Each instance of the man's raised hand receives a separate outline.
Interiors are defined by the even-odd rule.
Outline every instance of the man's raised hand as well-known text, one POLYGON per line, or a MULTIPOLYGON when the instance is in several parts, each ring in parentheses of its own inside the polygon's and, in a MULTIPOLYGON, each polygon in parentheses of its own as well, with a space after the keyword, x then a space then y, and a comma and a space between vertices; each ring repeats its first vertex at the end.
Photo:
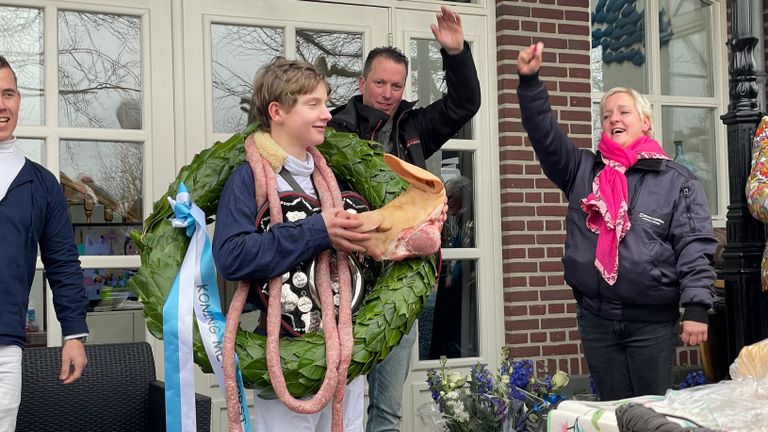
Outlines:
POLYGON ((441 12, 436 15, 437 19, 437 23, 430 26, 436 40, 447 53, 451 55, 458 54, 463 51, 464 45, 464 35, 460 16, 452 11, 446 6, 441 6, 441 12))

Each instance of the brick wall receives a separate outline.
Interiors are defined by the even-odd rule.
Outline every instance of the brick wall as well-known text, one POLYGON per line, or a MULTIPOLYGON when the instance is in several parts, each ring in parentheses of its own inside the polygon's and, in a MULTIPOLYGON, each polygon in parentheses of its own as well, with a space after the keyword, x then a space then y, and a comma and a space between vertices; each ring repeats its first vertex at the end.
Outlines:
MULTIPOLYGON (((563 195, 543 174, 521 124, 516 94, 517 81, 516 60, 519 50, 539 41, 544 42, 544 64, 540 73, 550 93, 552 106, 563 129, 579 147, 591 148, 590 68, 589 63, 590 37, 590 0, 496 0, 500 168, 505 321, 506 342, 514 357, 529 357, 543 362, 549 370, 560 369, 572 375, 589 374, 581 349, 575 316, 575 302, 570 288, 564 283, 561 259, 565 235, 564 220, 566 205, 563 195)), ((696 349, 681 349, 677 360, 682 364, 699 364, 696 349)))

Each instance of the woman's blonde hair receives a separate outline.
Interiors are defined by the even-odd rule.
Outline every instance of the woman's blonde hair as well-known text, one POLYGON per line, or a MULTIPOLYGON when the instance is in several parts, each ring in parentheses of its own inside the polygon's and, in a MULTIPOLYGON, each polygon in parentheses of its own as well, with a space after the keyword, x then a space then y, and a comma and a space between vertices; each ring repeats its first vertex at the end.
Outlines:
POLYGON ((624 93, 630 95, 634 101, 636 109, 640 115, 641 119, 648 118, 650 122, 650 126, 645 135, 652 137, 653 135, 654 128, 651 105, 645 97, 632 88, 624 87, 614 87, 604 94, 601 100, 600 108, 601 110, 601 119, 605 103, 608 98, 619 93, 624 93))
POLYGON ((257 73, 254 80, 249 119, 249 123, 259 120, 261 131, 270 132, 270 124, 269 105, 273 102, 278 102, 284 109, 289 110, 294 107, 300 96, 312 93, 320 83, 324 84, 330 94, 330 88, 324 74, 311 64, 301 60, 289 60, 282 57, 277 57, 261 68, 257 73))

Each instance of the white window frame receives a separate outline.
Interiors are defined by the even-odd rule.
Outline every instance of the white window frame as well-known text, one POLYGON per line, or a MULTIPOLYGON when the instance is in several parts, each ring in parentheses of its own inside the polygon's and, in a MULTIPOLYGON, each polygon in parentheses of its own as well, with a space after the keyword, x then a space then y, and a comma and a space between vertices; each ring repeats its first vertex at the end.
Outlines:
MULTIPOLYGON (((717 201, 717 213, 712 215, 713 225, 718 228, 724 228, 729 197, 728 185, 727 132, 725 125, 720 121, 720 115, 727 113, 729 87, 728 82, 728 60, 727 48, 722 42, 726 37, 726 2, 721 0, 712 0, 711 33, 713 97, 693 97, 661 95, 660 47, 658 43, 646 43, 646 77, 648 81, 648 93, 643 93, 651 104, 653 110, 654 128, 657 132, 663 130, 662 107, 686 107, 709 108, 714 111, 713 122, 714 120, 715 157, 712 163, 717 171, 719 180, 716 185, 717 201)), ((658 39, 659 29, 658 19, 647 19, 646 24, 646 34, 658 39)), ((646 0, 645 5, 645 16, 658 16, 659 6, 657 1, 646 0)), ((599 103, 604 93, 594 91, 594 85, 591 97, 593 105, 599 103)), ((596 0, 591 0, 590 11, 593 5, 596 0)), ((646 36, 646 41, 653 40, 646 36)))

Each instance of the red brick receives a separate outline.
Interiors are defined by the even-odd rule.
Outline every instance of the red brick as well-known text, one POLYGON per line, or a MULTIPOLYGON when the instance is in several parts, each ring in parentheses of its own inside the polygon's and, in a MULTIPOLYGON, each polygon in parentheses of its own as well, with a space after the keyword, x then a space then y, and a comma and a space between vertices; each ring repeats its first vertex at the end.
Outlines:
POLYGON ((587 83, 567 81, 559 81, 559 89, 561 92, 578 93, 584 93, 589 94, 591 91, 591 84, 587 83))
POLYGON ((505 3, 500 3, 502 4, 497 4, 496 11, 497 9, 497 16, 508 16, 527 17, 531 17, 531 8, 523 6, 513 5, 505 3))
MULTIPOLYGON (((554 66, 542 66, 540 72, 542 76, 551 77, 559 77, 563 78, 567 77, 568 73, 568 69, 564 67, 554 66)), ((554 98, 551 95, 550 99, 554 98)), ((551 102, 553 105, 555 104, 551 102)))
POLYGON ((591 33, 588 25, 561 24, 558 24, 558 33, 564 35, 578 35, 587 36, 591 33))
POLYGON ((564 249, 561 247, 549 247, 547 248, 546 249, 546 257, 551 258, 562 258, 562 257, 564 253, 564 249))
POLYGON ((530 21, 521 21, 521 30, 529 32, 538 32, 538 27, 536 22, 530 21))
POLYGON ((547 339, 547 333, 543 332, 536 332, 530 334, 530 342, 533 343, 538 343, 545 342, 547 339))
POLYGON ((545 192, 543 195, 543 201, 546 203, 563 203, 563 194, 560 192, 545 192))
POLYGON ((524 194, 520 192, 503 192, 501 195, 502 202, 506 204, 513 203, 520 203, 524 202, 524 194))
POLYGON ((571 121, 591 121, 592 117, 591 116, 591 111, 571 109, 572 110, 561 110, 560 115, 562 120, 571 121))
POLYGON ((526 258, 526 248, 506 248, 502 250, 502 259, 519 259, 526 258))
POLYGON ((539 319, 531 319, 517 320, 505 319, 505 329, 508 331, 531 330, 539 330, 539 319))
POLYGON ((527 206, 510 206, 502 209, 502 216, 534 216, 535 212, 535 208, 527 206))
POLYGON ((560 342, 565 341, 566 337, 566 332, 564 331, 554 331, 549 333, 549 337, 552 342, 560 342))
POLYGON ((548 273, 551 272, 562 272, 563 268, 562 264, 559 260, 557 261, 543 261, 539 262, 539 271, 548 273))
POLYGON ((557 32, 557 28, 555 23, 545 22, 540 22, 539 25, 540 30, 539 34, 554 34, 557 32))
MULTIPOLYGON (((563 221, 561 220, 547 220, 546 223, 546 230, 549 231, 562 231, 563 229, 563 221)), ((547 200, 547 194, 543 194, 545 195, 545 202, 550 202, 548 201, 547 200)))
MULTIPOLYGON (((564 329, 576 327, 576 319, 572 317, 568 317, 566 318, 545 318, 541 320, 541 329, 564 329)), ((541 294, 543 300, 545 300, 543 295, 549 291, 543 291, 541 294)))
POLYGON ((535 179, 525 178, 513 178, 509 179, 501 179, 501 188, 522 189, 533 189, 535 184, 535 179))
POLYGON ((551 314, 561 314, 565 312, 565 305, 561 304, 549 304, 548 307, 548 313, 551 314))
POLYGON ((536 216, 564 216, 566 213, 567 207, 558 205, 542 205, 536 207, 536 216))
MULTIPOLYGON (((567 41, 560 37, 541 37, 536 40, 542 42, 545 46, 545 53, 550 51, 546 51, 546 50, 553 49, 567 49, 567 41)), ((557 36, 554 33, 553 36, 557 36)))
POLYGON ((524 171, 526 175, 541 175, 542 171, 540 165, 536 164, 530 164, 525 166, 524 171))
POLYGON ((558 290, 548 290, 540 292, 540 297, 542 301, 565 300, 573 300, 573 292, 569 289, 560 289, 558 290))
MULTIPOLYGON (((569 98, 569 106, 574 107, 587 107, 591 108, 591 98, 587 97, 571 96, 569 98)), ((577 125, 579 124, 574 124, 577 125)))
POLYGON ((529 286, 532 287, 542 287, 546 286, 546 277, 540 276, 533 276, 529 277, 529 286))
POLYGON ((505 312, 505 316, 508 317, 512 317, 527 316, 527 307, 525 306, 505 306, 504 310, 505 312))
POLYGON ((586 9, 590 8, 589 7, 589 0, 557 0, 557 4, 560 6, 567 6, 580 7, 586 9))
POLYGON ((580 375, 583 373, 580 369, 580 362, 578 358, 572 358, 570 359, 569 360, 569 374, 574 375, 580 375))
MULTIPOLYGON (((503 282, 505 287, 527 287, 527 278, 522 276, 510 277, 512 276, 504 276, 503 282)), ((505 292, 504 297, 505 301, 515 301, 510 298, 512 292, 505 292)), ((537 299, 538 297, 538 292, 530 291, 534 294, 534 298, 537 299)))
POLYGON ((522 125, 519 121, 499 121, 499 132, 525 132, 525 131, 522 125))
POLYGON ((535 179, 534 183, 536 188, 539 189, 557 189, 555 185, 552 181, 547 178, 541 178, 539 179, 535 179))
POLYGON ((571 63, 585 65, 590 65, 590 59, 589 55, 569 53, 567 52, 565 53, 559 53, 558 55, 560 63, 571 63))
POLYGON ((530 316, 545 315, 546 313, 546 305, 529 305, 528 308, 528 312, 530 316))
POLYGON ((504 234, 502 237, 503 243, 507 245, 534 244, 535 235, 531 234, 504 234))
POLYGON ((565 285, 564 278, 562 275, 548 275, 547 278, 547 282, 548 286, 563 286, 565 285))
POLYGON ((527 192, 524 194, 525 198, 525 202, 528 203, 541 203, 542 201, 542 194, 539 192, 527 192))
POLYGON ((570 303, 566 305, 566 312, 568 313, 575 314, 576 312, 577 307, 576 303, 570 303))
POLYGON ((568 338, 571 342, 572 341, 580 340, 580 334, 578 330, 572 330, 568 331, 568 338))
POLYGON ((529 248, 527 251, 527 258, 532 259, 540 259, 545 257, 545 255, 544 248, 529 248))
POLYGON ((573 355, 578 354, 578 346, 575 344, 560 344, 556 345, 548 345, 542 347, 542 355, 546 356, 557 355, 573 355))
POLYGON ((528 221, 526 222, 527 230, 530 231, 543 231, 544 229, 544 222, 540 220, 531 220, 533 221, 528 221))
POLYGON ((504 34, 497 38, 497 44, 500 46, 504 46, 527 47, 532 45, 533 41, 531 35, 509 34, 504 34))
POLYGON ((591 48, 590 42, 588 40, 568 39, 568 49, 574 51, 580 51, 589 52, 591 48))
POLYGON ((544 18, 558 20, 562 20, 564 16, 563 10, 558 9, 540 8, 532 8, 531 11, 531 17, 536 18, 544 18))
MULTIPOLYGON (((582 134, 586 135, 592 133, 592 126, 591 124, 581 123, 573 123, 575 124, 571 124, 571 133, 574 134, 582 134)), ((584 106, 582 105, 577 105, 580 106, 584 106)))
POLYGON ((520 29, 520 20, 504 17, 496 20, 496 27, 497 31, 510 30, 516 31, 520 29))
POLYGON ((502 221, 502 230, 507 231, 525 231, 525 221, 502 221))
POLYGON ((591 72, 589 68, 573 67, 569 69, 569 77, 574 78, 580 78, 587 79, 591 77, 591 72))
POLYGON ((564 17, 566 21, 587 22, 590 20, 590 15, 587 11, 582 11, 564 10, 564 17))
POLYGON ((513 358, 541 357, 541 347, 537 346, 526 346, 522 347, 518 346, 510 348, 510 353, 513 358))
POLYGON ((531 290, 511 290, 513 291, 506 292, 504 296, 504 302, 524 302, 539 301, 539 291, 531 290))
POLYGON ((524 344, 528 343, 528 333, 511 333, 507 332, 505 335, 505 344, 508 345, 524 344))
POLYGON ((568 104, 568 100, 566 96, 559 96, 555 95, 550 97, 550 101, 552 106, 555 107, 566 107, 568 104))
POLYGON ((522 175, 524 166, 520 165, 508 164, 504 164, 500 166, 500 171, 501 175, 522 175))
POLYGON ((511 263, 507 263, 509 269, 508 272, 513 273, 532 273, 537 271, 537 264, 533 262, 513 262, 511 263))
POLYGON ((565 239, 565 234, 535 234, 536 244, 563 244, 565 239))

